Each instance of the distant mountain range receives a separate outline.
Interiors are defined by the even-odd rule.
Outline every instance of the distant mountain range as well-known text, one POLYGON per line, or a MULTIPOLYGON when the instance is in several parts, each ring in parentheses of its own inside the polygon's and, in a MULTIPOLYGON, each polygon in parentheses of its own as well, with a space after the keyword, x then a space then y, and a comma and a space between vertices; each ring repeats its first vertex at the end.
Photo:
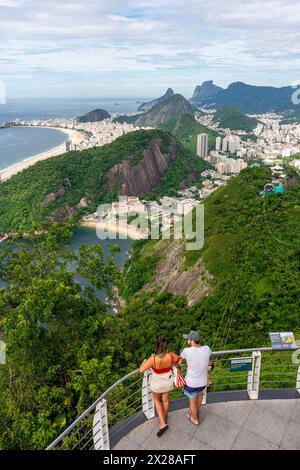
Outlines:
POLYGON ((229 85, 227 89, 223 89, 214 85, 212 81, 204 82, 201 86, 197 86, 193 96, 190 100, 190 102, 199 106, 219 109, 230 106, 233 106, 243 113, 254 114, 258 114, 268 112, 283 112, 291 109, 295 109, 295 105, 292 102, 292 95, 295 90, 291 87, 284 87, 278 88, 266 86, 255 86, 246 84, 242 82, 236 82, 229 85))
POLYGON ((139 106, 138 111, 147 111, 156 105, 167 100, 175 94, 172 88, 168 88, 165 94, 162 96, 156 99, 146 102, 143 103, 139 106))
MULTIPOLYGON (((197 85, 192 96, 189 101, 192 105, 214 109, 221 109, 227 107, 234 107, 243 113, 252 114, 259 114, 269 112, 285 112, 289 110, 297 109, 297 106, 292 103, 292 96, 294 92, 294 88, 288 86, 279 88, 268 86, 257 86, 251 85, 241 82, 236 82, 232 83, 225 89, 219 86, 215 85, 213 81, 209 80, 202 83, 202 85, 197 85)), ((158 104, 168 101, 171 97, 176 96, 170 87, 165 94, 159 98, 153 100, 142 104, 137 111, 148 111, 158 104)))

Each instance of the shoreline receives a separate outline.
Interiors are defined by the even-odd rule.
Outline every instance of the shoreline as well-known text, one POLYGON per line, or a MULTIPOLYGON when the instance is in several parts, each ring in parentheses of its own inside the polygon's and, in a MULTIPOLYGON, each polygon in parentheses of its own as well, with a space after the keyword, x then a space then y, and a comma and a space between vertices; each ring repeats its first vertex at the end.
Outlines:
MULTIPOLYGON (((131 239, 136 240, 144 239, 143 235, 140 230, 130 226, 131 225, 123 225, 115 224, 111 222, 89 221, 80 221, 77 226, 85 227, 97 229, 97 228, 109 233, 116 235, 122 235, 126 237, 131 239)), ((111 239, 121 239, 117 236, 111 239)))
POLYGON ((23 170, 28 168, 38 162, 56 156, 66 153, 66 141, 70 139, 75 144, 81 143, 84 139, 83 135, 84 131, 74 129, 60 128, 56 127, 34 126, 19 126, 26 128, 50 129, 62 132, 67 136, 66 140, 61 144, 53 148, 32 156, 30 156, 23 160, 10 166, 0 170, 0 180, 5 181, 23 170))

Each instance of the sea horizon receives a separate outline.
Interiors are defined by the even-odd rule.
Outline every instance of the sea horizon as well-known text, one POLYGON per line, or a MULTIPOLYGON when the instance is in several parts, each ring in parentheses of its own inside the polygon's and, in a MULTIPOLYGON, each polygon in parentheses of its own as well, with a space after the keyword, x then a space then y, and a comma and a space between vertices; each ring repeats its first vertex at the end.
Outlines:
POLYGON ((12 98, 7 100, 6 104, 0 104, 0 125, 17 119, 24 120, 32 120, 36 119, 40 120, 58 118, 74 118, 98 108, 103 109, 112 114, 117 114, 135 112, 141 102, 147 101, 152 98, 119 98, 114 98, 57 98, 53 99, 43 98, 12 98))
MULTIPOLYGON (((43 120, 59 118, 74 118, 84 114, 97 108, 104 109, 112 114, 119 114, 137 111, 139 104, 144 99, 132 98, 121 98, 81 99, 63 98, 51 99, 39 98, 33 99, 26 98, 22 99, 11 99, 4 105, 0 105, 0 125, 17 119, 30 121, 33 120, 43 120)), ((65 142, 68 138, 66 134, 58 130, 30 128, 10 128, 0 129, 0 171, 5 171, 18 164, 31 159, 40 154, 54 149, 65 142)))

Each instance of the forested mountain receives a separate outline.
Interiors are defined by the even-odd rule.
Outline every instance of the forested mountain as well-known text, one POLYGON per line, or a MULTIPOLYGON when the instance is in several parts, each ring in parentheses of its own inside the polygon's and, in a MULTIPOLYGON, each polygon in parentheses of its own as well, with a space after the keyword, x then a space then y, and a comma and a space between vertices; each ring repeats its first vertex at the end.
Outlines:
POLYGON ((203 100, 202 105, 207 105, 213 108, 220 109, 229 106, 233 106, 243 113, 254 114, 259 114, 273 111, 276 112, 282 112, 296 107, 292 102, 292 96, 295 91, 292 87, 286 87, 278 88, 266 86, 256 86, 250 85, 240 82, 236 82, 229 85, 227 89, 220 90, 215 97, 203 100))
POLYGON ((135 122, 136 125, 142 127, 156 127, 161 124, 163 124, 169 120, 173 118, 177 118, 186 113, 193 114, 195 110, 191 104, 180 94, 176 94, 167 100, 160 103, 156 105, 148 111, 140 115, 135 122))
POLYGON ((99 122, 103 120, 108 119, 111 117, 109 113, 106 111, 102 109, 96 109, 94 110, 89 112, 77 118, 78 122, 82 123, 93 122, 99 122))
POLYGON ((119 273, 110 259, 105 258, 99 246, 82 247, 76 256, 67 249, 70 236, 69 227, 51 223, 48 233, 34 234, 25 242, 20 241, 18 247, 6 245, 5 249, 0 251, 0 280, 5 282, 6 288, 0 290, 0 315, 1 337, 6 342, 6 365, 0 367, 0 449, 43 449, 104 391, 126 373, 135 369, 153 350, 153 344, 158 333, 169 336, 172 350, 179 352, 182 347, 182 334, 190 329, 200 329, 203 341, 218 349, 263 346, 269 345, 268 332, 293 330, 297 338, 300 334, 300 198, 299 178, 291 174, 285 194, 262 197, 258 195, 265 183, 271 180, 271 172, 266 168, 246 169, 225 187, 218 190, 205 201, 205 234, 204 247, 199 251, 185 251, 185 240, 153 240, 136 243, 132 258, 128 261, 123 273, 119 273), (98 289, 106 289, 110 292, 111 283, 118 285, 128 305, 115 316, 110 315, 92 289, 84 287, 75 281, 74 274, 85 277, 98 289), (66 269, 71 260, 74 273, 66 269))
POLYGON ((262 198, 259 194, 265 183, 270 181, 271 173, 267 168, 245 169, 224 188, 218 190, 205 201, 205 234, 204 247, 199 251, 186 251, 184 244, 177 240, 137 242, 132 259, 125 274, 123 293, 129 303, 123 314, 126 327, 127 348, 134 342, 136 355, 149 353, 151 347, 138 339, 163 334, 169 336, 175 349, 179 350, 181 346, 181 335, 184 330, 199 329, 202 333, 203 339, 218 349, 263 346, 269 344, 268 331, 293 331, 300 336, 300 287, 300 178, 291 177, 289 187, 283 195, 262 198))
POLYGON ((256 127, 258 123, 257 119, 251 118, 240 112, 236 108, 232 107, 227 107, 217 111, 214 115, 213 122, 219 125, 217 126, 224 129, 228 128, 231 130, 242 130, 250 134, 256 127))
POLYGON ((158 127, 162 127, 161 128, 170 132, 186 147, 195 153, 197 149, 197 136, 202 133, 208 134, 209 138, 209 149, 212 150, 215 148, 215 143, 218 133, 211 130, 205 126, 201 124, 190 114, 184 114, 177 118, 172 118, 163 124, 158 127))
POLYGON ((187 149, 169 133, 162 130, 132 132, 119 138, 112 143, 100 147, 79 152, 71 152, 40 162, 16 175, 7 181, 0 183, 0 232, 7 232, 38 228, 47 220, 61 221, 68 217, 77 217, 85 210, 96 209, 100 201, 109 202, 117 198, 118 194, 135 195, 140 196, 152 193, 157 197, 168 194, 176 194, 177 190, 193 181, 209 165, 187 149))

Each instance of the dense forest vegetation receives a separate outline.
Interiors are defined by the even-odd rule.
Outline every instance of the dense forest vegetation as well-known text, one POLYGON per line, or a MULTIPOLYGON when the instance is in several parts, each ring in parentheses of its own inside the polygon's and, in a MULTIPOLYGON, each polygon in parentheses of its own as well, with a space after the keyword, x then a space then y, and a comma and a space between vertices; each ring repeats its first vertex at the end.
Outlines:
POLYGON ((208 142, 209 150, 214 150, 216 141, 217 133, 209 129, 205 126, 196 121, 194 117, 190 114, 184 114, 178 118, 174 117, 158 127, 170 132, 187 148, 196 153, 197 147, 197 136, 202 133, 208 134, 208 142))
MULTIPOLYGON (((175 347, 180 348, 180 336, 185 324, 202 331, 203 338, 219 350, 227 347, 256 347, 269 344, 268 331, 273 330, 293 330, 300 336, 300 319, 299 315, 300 297, 300 189, 299 181, 281 196, 276 195, 263 198, 258 194, 272 176, 267 168, 246 169, 225 187, 215 192, 205 203, 205 246, 199 251, 185 251, 185 269, 189 271, 200 259, 213 277, 211 283, 212 293, 202 299, 199 305, 187 308, 184 298, 161 292, 158 284, 154 290, 143 292, 141 290, 144 284, 152 279, 155 285, 155 269, 160 261, 159 250, 154 249, 160 242, 139 242, 125 277, 124 293, 132 299, 122 314, 128 323, 126 330, 128 345, 134 340, 140 354, 146 350, 150 352, 151 344, 136 343, 138 337, 143 338, 149 331, 151 337, 161 332, 169 335, 175 347), (217 335, 220 322, 221 327, 217 335)), ((165 242, 170 244, 168 251, 172 251, 173 241, 165 242)))
POLYGON ((214 113, 214 122, 217 123, 220 128, 228 128, 232 130, 243 130, 248 133, 250 133, 254 130, 257 125, 258 121, 254 118, 250 118, 233 107, 226 107, 214 113))

